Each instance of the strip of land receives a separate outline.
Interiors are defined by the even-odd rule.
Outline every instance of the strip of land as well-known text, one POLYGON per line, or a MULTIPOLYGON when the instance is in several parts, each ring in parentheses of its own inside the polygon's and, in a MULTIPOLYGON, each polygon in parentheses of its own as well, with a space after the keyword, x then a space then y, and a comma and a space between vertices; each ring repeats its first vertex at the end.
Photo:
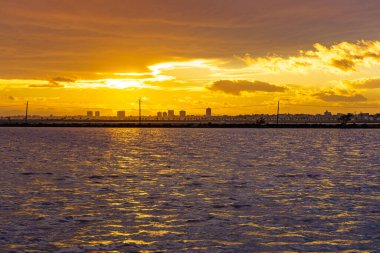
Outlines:
POLYGON ((211 122, 204 121, 198 122, 176 121, 141 121, 143 122, 135 121, 27 121, 29 122, 21 121, 0 121, 0 127, 83 127, 118 128, 361 128, 380 129, 380 123, 349 123, 345 124, 339 123, 278 123, 280 124, 273 123, 261 124, 254 122, 211 122))

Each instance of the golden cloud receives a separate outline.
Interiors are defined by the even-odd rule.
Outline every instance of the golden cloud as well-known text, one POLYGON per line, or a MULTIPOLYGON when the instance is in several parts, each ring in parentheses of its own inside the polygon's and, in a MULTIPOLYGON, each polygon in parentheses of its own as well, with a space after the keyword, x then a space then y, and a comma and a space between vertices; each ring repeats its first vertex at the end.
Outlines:
POLYGON ((362 40, 355 43, 344 42, 327 47, 318 43, 314 44, 314 50, 304 51, 300 51, 298 55, 285 58, 278 56, 273 56, 253 58, 249 54, 242 58, 238 56, 238 58, 244 61, 250 68, 259 69, 275 72, 294 72, 307 73, 313 71, 321 71, 333 73, 343 73, 356 71, 359 66, 370 66, 376 64, 380 64, 380 41, 366 41, 362 40))
POLYGON ((312 94, 315 97, 326 102, 362 102, 367 101, 367 98, 360 94, 358 94, 354 92, 346 90, 334 90, 330 89, 332 90, 325 90, 312 94))

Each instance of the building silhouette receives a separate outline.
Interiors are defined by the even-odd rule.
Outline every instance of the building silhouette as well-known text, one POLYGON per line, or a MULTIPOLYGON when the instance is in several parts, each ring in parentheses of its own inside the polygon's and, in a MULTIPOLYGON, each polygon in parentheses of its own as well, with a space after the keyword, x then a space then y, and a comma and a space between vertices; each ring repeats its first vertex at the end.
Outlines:
POLYGON ((125 114, 126 116, 125 111, 117 111, 117 118, 120 119, 125 119, 125 114))
POLYGON ((208 118, 210 118, 212 115, 212 109, 210 108, 206 108, 206 115, 204 115, 208 118))
POLYGON ((183 119, 186 117, 186 111, 182 110, 179 112, 179 115, 182 120, 183 119))
POLYGON ((95 117, 99 118, 100 116, 100 111, 95 111, 95 117))
POLYGON ((93 111, 87 111, 87 117, 93 117, 93 111))
POLYGON ((173 119, 175 117, 174 110, 168 110, 168 117, 169 119, 173 119))

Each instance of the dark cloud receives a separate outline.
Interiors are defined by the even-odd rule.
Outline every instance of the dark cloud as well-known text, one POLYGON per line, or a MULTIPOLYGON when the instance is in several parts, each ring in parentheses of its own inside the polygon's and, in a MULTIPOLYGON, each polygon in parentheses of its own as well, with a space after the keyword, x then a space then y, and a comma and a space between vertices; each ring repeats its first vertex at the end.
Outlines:
POLYGON ((333 59, 331 63, 331 65, 344 71, 348 71, 355 70, 355 65, 356 65, 352 60, 348 59, 340 59, 342 60, 333 59))
POLYGON ((8 96, 8 99, 14 101, 15 99, 16 98, 12 96, 8 96))
POLYGON ((221 80, 214 82, 208 89, 215 91, 220 91, 237 96, 241 94, 241 92, 256 92, 260 91, 265 92, 283 92, 287 90, 287 88, 285 87, 275 85, 264 82, 258 81, 251 82, 246 80, 231 81, 229 80, 221 80))
POLYGON ((341 92, 344 94, 339 94, 333 91, 325 91, 318 93, 314 94, 314 96, 324 101, 329 102, 362 102, 367 101, 367 98, 360 94, 350 94, 347 92, 341 92))
POLYGON ((380 89, 380 78, 374 78, 372 79, 361 80, 349 81, 345 81, 354 88, 359 89, 380 89))
POLYGON ((55 77, 51 79, 48 84, 35 84, 29 85, 29 87, 36 88, 59 88, 66 87, 61 83, 71 83, 75 82, 75 80, 70 78, 62 77, 55 77))

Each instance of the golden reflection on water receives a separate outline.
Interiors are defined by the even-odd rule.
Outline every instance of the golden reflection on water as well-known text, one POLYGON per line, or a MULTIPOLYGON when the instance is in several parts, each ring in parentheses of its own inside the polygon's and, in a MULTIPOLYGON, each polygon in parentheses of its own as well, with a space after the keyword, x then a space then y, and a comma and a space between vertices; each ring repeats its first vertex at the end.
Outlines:
POLYGON ((126 239, 122 241, 125 243, 130 244, 145 245, 151 245, 155 243, 155 241, 151 241, 149 242, 142 240, 130 239, 126 239))
POLYGON ((150 236, 154 237, 158 237, 163 236, 169 234, 184 234, 180 232, 176 232, 165 230, 146 230, 140 229, 142 230, 139 230, 138 234, 148 234, 150 236))
POLYGON ((97 252, 186 252, 250 252, 257 250, 264 252, 360 252, 373 251, 378 230, 377 214, 380 197, 377 177, 379 170, 379 161, 376 157, 380 141, 377 133, 369 132, 356 139, 354 132, 318 131, 303 131, 258 129, 61 129, 32 130, 28 133, 24 132, 5 136, 0 141, 13 142, 21 149, 16 152, 10 152, 1 162, 1 166, 13 170, 1 170, 0 241, 6 250, 16 248, 26 252, 28 247, 34 251, 58 250, 97 252), (20 135, 24 138, 8 139, 20 135))
POLYGON ((285 246, 299 244, 296 242, 288 242, 276 241, 274 242, 262 243, 263 245, 270 246, 285 246))
POLYGON ((328 240, 318 241, 308 242, 305 244, 310 245, 315 245, 319 244, 326 245, 350 245, 358 242, 363 243, 368 243, 368 241, 348 240, 342 240, 336 239, 338 240, 328 240))

